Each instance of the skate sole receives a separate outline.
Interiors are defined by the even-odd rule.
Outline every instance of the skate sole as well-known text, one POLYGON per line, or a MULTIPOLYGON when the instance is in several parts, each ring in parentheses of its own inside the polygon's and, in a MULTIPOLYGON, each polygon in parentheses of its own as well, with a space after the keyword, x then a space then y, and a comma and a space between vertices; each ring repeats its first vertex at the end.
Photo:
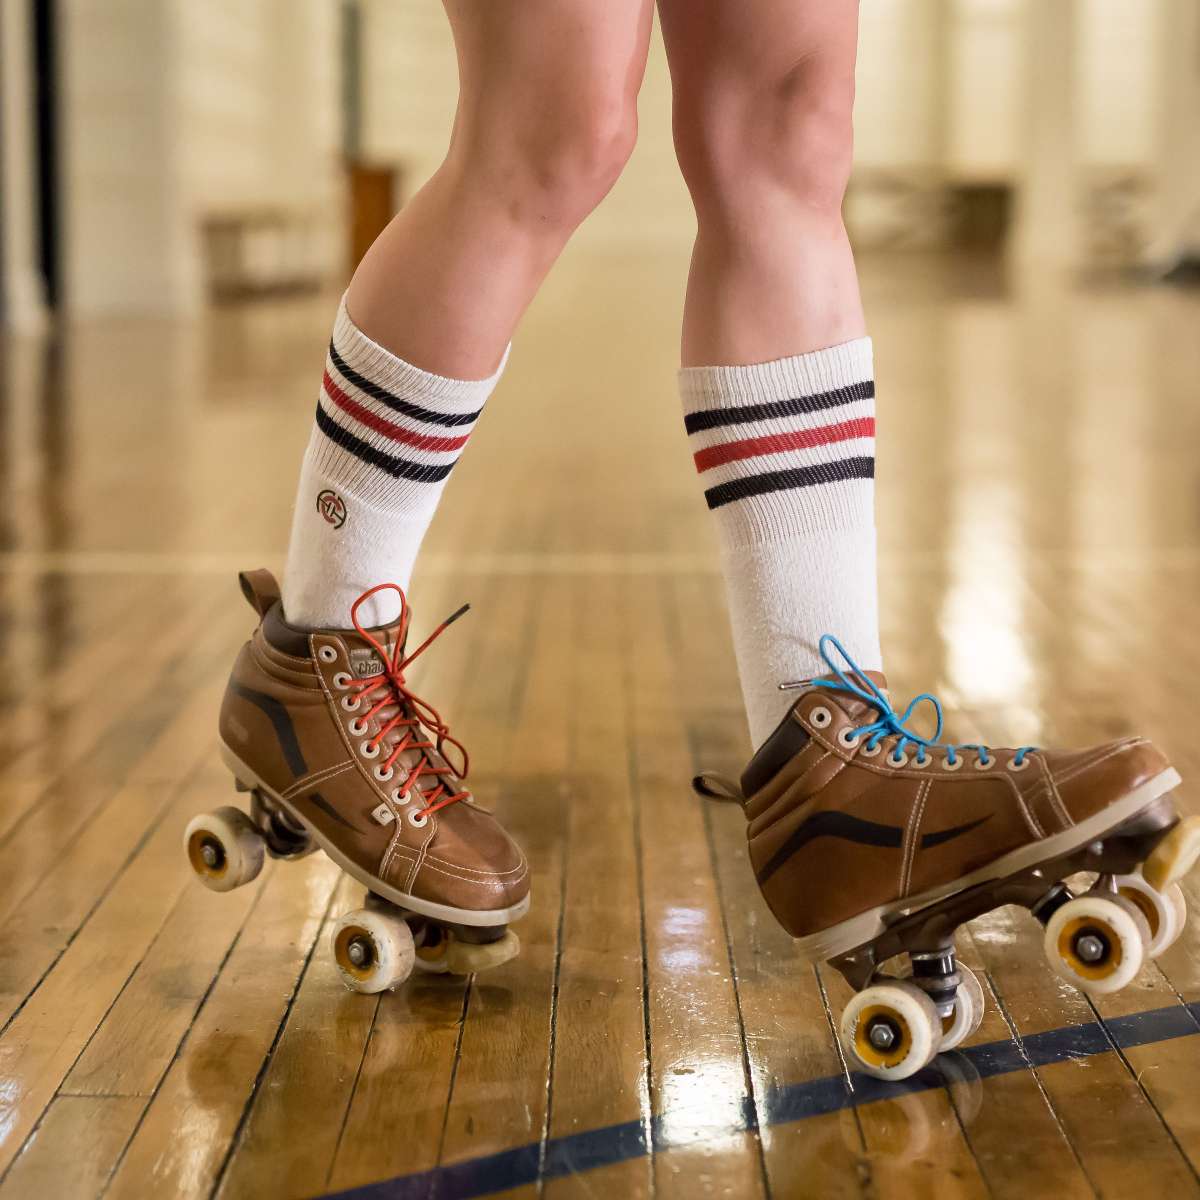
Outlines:
POLYGON ((382 897, 397 907, 446 924, 479 927, 504 926, 524 916, 530 906, 530 896, 507 908, 488 910, 469 910, 425 900, 405 893, 374 877, 351 861, 309 824, 297 810, 264 782, 222 739, 219 748, 222 759, 238 780, 260 790, 305 828, 319 848, 343 871, 365 887, 370 892, 382 897))
POLYGON ((795 946, 801 957, 810 962, 827 961, 872 942, 885 932, 890 923, 889 918, 898 917, 926 908, 940 900, 979 885, 1015 875, 1064 856, 1098 838, 1133 817, 1179 785, 1182 779, 1174 768, 1168 768, 1111 805, 1069 829, 1013 851, 967 875, 914 896, 903 898, 869 910, 818 933, 795 939, 795 946))

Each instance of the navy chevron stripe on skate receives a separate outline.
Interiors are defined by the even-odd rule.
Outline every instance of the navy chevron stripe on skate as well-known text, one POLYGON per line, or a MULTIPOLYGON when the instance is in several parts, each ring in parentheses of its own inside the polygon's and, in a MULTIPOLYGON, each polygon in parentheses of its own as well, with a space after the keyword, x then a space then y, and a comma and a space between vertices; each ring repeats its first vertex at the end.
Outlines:
POLYGON ((748 1132, 798 1122, 858 1106, 941 1088, 974 1088, 984 1079, 1130 1048, 1200 1035, 1200 1000, 1080 1025, 1053 1029, 1021 1039, 984 1043, 940 1056, 931 1066, 903 1081, 887 1082, 859 1074, 828 1076, 767 1089, 759 1106, 752 1096, 743 1097, 738 1120, 717 1131, 708 1126, 696 1137, 673 1133, 669 1112, 645 1122, 627 1122, 522 1145, 505 1151, 334 1193, 327 1200, 467 1200, 643 1157, 684 1145, 698 1146, 748 1132))
POLYGON ((818 838, 831 837, 859 844, 887 848, 898 848, 902 845, 904 830, 900 827, 875 822, 837 811, 824 810, 817 813, 802 823, 788 838, 757 874, 758 883, 762 884, 768 879, 805 845, 818 838))
POLYGON ((266 715, 272 724, 288 767, 297 778, 307 774, 308 768, 297 738, 292 721, 285 707, 274 697, 231 681, 230 688, 243 698, 257 707, 266 715))
POLYGON ((927 849, 944 844, 977 828, 989 820, 992 814, 988 814, 980 818, 957 826, 921 835, 920 843, 921 849, 927 849))

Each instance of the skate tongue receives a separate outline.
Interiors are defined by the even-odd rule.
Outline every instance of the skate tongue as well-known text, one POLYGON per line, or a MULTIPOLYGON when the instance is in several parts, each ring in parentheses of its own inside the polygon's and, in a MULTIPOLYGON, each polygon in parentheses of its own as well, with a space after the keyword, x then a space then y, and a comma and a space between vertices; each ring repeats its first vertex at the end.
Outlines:
MULTIPOLYGON (((338 632, 348 650, 351 673, 358 679, 382 673, 385 665, 376 648, 354 630, 338 632)), ((397 639, 400 635, 400 625, 378 627, 369 630, 372 637, 376 639, 390 657, 394 653, 397 639)))

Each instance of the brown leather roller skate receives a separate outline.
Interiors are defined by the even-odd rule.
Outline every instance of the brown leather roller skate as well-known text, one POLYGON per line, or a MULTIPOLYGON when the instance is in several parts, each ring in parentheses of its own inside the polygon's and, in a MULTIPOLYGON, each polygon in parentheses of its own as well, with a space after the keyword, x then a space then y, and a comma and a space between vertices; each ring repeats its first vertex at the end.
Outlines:
POLYGON ((834 637, 824 636, 819 647, 831 674, 792 685, 800 692, 789 713, 754 756, 737 785, 708 774, 694 784, 706 796, 740 800, 747 818, 750 858, 764 898, 807 958, 829 961, 858 992, 841 1017, 844 1045, 852 1065, 881 1079, 904 1079, 974 1032, 983 1016, 983 988, 968 969, 955 961, 954 938, 958 926, 1002 905, 1024 905, 1043 926, 1046 960, 1061 977, 1087 993, 1114 992, 1134 979, 1145 958, 1162 953, 1180 934, 1187 913, 1178 881, 1200 857, 1200 817, 1181 818, 1168 794, 1181 780, 1160 752, 1144 738, 1128 738, 1081 750, 1007 749, 941 743, 942 707, 925 693, 898 714, 890 705, 883 676, 860 670, 834 637), (921 701, 934 705, 938 727, 930 740, 908 730, 907 722, 921 701), (905 955, 912 973, 903 979, 882 973, 885 962, 905 955), (1091 875, 1078 895, 1063 880, 1083 872, 1091 875))
POLYGON ((469 757, 435 709, 409 689, 404 671, 466 607, 439 626, 414 652, 405 651, 411 613, 402 589, 391 583, 370 589, 351 607, 351 629, 301 630, 286 624, 276 581, 266 570, 240 575, 243 591, 261 622, 236 659, 220 714, 221 751, 241 791, 250 793, 250 813, 228 806, 192 819, 184 841, 190 865, 202 882, 214 891, 228 891, 256 878, 266 855, 287 860, 320 849, 369 891, 364 908, 341 916, 332 932, 332 953, 347 986, 363 993, 395 988, 415 969, 464 975, 514 958, 520 943, 508 926, 529 909, 529 869, 521 851, 494 817, 477 806, 465 786, 469 757), (362 604, 384 588, 399 593, 401 615, 393 626, 364 629, 357 615, 362 604))

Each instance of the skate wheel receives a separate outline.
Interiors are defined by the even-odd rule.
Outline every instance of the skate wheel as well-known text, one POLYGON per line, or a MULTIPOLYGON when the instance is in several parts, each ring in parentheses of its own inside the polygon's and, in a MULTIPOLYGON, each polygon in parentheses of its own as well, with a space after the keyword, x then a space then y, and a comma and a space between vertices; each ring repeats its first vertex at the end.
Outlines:
POLYGON ((386 911, 376 905, 342 914, 331 931, 331 947, 334 961, 346 985, 353 991, 372 994, 397 987, 409 977, 413 968, 414 946, 412 934, 404 917, 398 910, 386 911))
POLYGON ((847 1056, 854 1067, 876 1078, 894 1080, 907 1078, 926 1066, 938 1052, 941 1040, 941 1021, 933 1002, 923 990, 910 980, 891 980, 869 986, 854 996, 843 1011, 841 1033, 847 1056))
POLYGON ((1151 937, 1149 924, 1138 905, 1125 897, 1099 893, 1090 893, 1069 901, 1057 909, 1047 924, 1044 937, 1044 951, 1050 966, 1062 978, 1086 993, 1103 994, 1115 992, 1133 980, 1141 968, 1151 937))
POLYGON ((1143 865, 1142 874, 1149 885, 1162 893, 1171 884, 1177 882, 1190 871, 1200 857, 1200 817, 1190 816, 1180 820, 1159 843, 1143 865))
POLYGON ((979 1028, 985 1011, 985 996, 983 988, 974 972, 961 963, 956 966, 961 978, 956 992, 954 1012, 950 1017, 941 1019, 942 1032, 939 1052, 954 1049, 979 1028))
POLYGON ((1186 902, 1179 884, 1171 883, 1161 892, 1152 887, 1140 874, 1117 877, 1118 894, 1138 906, 1148 924, 1150 937, 1146 950, 1148 956, 1154 958, 1161 954, 1179 937, 1186 919, 1186 902))
POLYGON ((247 815, 236 807, 226 806, 211 812, 197 815, 188 823, 184 835, 184 846, 190 865, 198 878, 209 890, 227 892, 250 882, 258 876, 263 865, 265 845, 261 834, 247 815))

